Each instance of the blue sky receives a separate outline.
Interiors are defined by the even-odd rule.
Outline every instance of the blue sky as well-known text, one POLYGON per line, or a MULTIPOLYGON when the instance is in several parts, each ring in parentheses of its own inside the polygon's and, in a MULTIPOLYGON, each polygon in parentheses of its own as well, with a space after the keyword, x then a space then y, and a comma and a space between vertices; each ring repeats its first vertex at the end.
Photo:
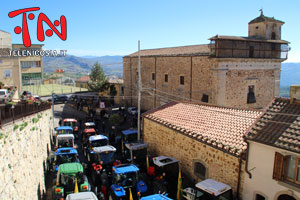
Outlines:
MULTIPOLYGON (((141 39, 141 48, 144 49, 191 45, 209 43, 208 39, 216 34, 223 35, 247 36, 248 32, 248 22, 261 14, 258 10, 262 8, 266 16, 274 17, 285 22, 282 28, 282 39, 289 41, 292 50, 289 53, 289 58, 287 62, 300 62, 300 39, 299 35, 300 31, 300 0, 289 0, 285 1, 279 0, 216 0, 212 1, 202 0, 111 0, 108 1, 100 0, 79 1, 75 0, 15 0, 2 2, 0 9, 0 29, 12 33, 12 37, 13 43, 22 43, 21 35, 18 35, 13 32, 15 26, 20 26, 22 21, 21 15, 14 18, 8 18, 8 13, 14 10, 31 7, 40 7, 42 10, 35 12, 36 16, 40 11, 44 13, 53 21, 60 18, 61 15, 65 15, 67 19, 67 41, 61 41, 55 34, 52 38, 48 38, 43 42, 45 49, 65 49, 71 54, 80 56, 91 55, 99 56, 108 55, 125 55, 137 51, 137 41, 141 39)), ((39 43, 36 38, 36 28, 37 20, 29 21, 29 27, 32 43, 39 43)))

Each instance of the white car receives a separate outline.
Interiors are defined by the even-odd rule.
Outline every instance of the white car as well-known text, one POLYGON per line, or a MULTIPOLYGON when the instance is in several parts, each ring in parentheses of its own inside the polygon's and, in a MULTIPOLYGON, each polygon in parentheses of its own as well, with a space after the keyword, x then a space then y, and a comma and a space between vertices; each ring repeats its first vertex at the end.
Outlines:
POLYGON ((135 107, 129 107, 128 109, 128 113, 132 115, 136 115, 137 113, 137 108, 135 107))
POLYGON ((9 93, 7 89, 0 89, 0 101, 6 101, 4 100, 8 97, 9 93))

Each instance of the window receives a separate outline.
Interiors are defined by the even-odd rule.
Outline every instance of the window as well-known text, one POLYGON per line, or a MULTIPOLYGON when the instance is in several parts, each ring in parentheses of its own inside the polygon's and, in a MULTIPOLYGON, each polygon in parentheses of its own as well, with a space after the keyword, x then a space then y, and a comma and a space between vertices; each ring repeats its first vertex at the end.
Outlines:
POLYGON ((11 77, 11 70, 5 70, 5 76, 6 78, 11 77))
POLYGON ((272 32, 271 37, 272 40, 275 40, 276 39, 276 35, 275 32, 272 32))
POLYGON ((255 91, 254 90, 254 85, 250 85, 249 87, 248 85, 248 91, 247 100, 247 104, 254 103, 256 103, 255 91))
POLYGON ((168 74, 165 74, 165 81, 167 84, 168 80, 168 74))
POLYGON ((184 85, 184 76, 180 76, 180 84, 183 85, 184 85))
POLYGON ((201 101, 203 102, 207 102, 208 104, 209 96, 205 94, 203 94, 203 95, 201 101))
POLYGON ((152 73, 152 79, 154 82, 155 78, 155 73, 152 73))
POLYGON ((277 152, 275 154, 274 166, 273 175, 273 179, 277 180, 290 182, 298 184, 300 184, 300 157, 297 157, 293 155, 284 156, 281 154, 277 152))
POLYGON ((121 94, 123 97, 124 93, 124 87, 122 85, 121 90, 121 94))
POLYGON ((36 68, 41 67, 41 61, 21 61, 21 68, 36 68))
POLYGON ((254 56, 254 48, 255 47, 251 46, 249 48, 249 58, 253 58, 254 56))
POLYGON ((255 199, 256 200, 264 200, 267 199, 263 196, 259 194, 256 194, 255 199))
POLYGON ((194 165, 194 174, 198 177, 202 179, 205 179, 206 177, 206 175, 207 171, 205 166, 200 162, 195 162, 194 165))

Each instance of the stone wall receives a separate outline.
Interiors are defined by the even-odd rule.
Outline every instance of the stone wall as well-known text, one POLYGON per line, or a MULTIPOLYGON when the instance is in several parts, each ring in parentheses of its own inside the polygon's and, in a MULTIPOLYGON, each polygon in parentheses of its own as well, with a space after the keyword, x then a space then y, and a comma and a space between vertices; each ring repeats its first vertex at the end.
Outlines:
POLYGON ((29 116, 10 124, 4 125, 0 130, 0 160, 1 158, 0 167, 1 172, 0 175, 0 199, 32 199, 30 200, 39 199, 45 192, 45 165, 51 145, 50 140, 50 134, 53 127, 52 113, 50 109, 39 113, 29 116))
MULTIPOLYGON (((143 110, 149 110, 168 102, 175 100, 176 101, 188 101, 192 98, 199 102, 204 94, 209 95, 209 102, 212 102, 211 81, 211 59, 206 56, 151 56, 149 57, 141 57, 141 72, 143 88, 147 89, 142 92, 142 101, 141 105, 143 110), (180 85, 180 76, 184 76, 184 85, 180 85), (152 73, 155 73, 155 80, 152 80, 152 73), (168 75, 168 82, 165 81, 165 75, 168 75)), ((138 84, 137 75, 138 58, 134 57, 123 57, 124 90, 125 96, 132 96, 131 98, 127 98, 126 101, 127 105, 137 106, 137 82, 138 84)))
POLYGON ((217 94, 215 99, 217 104, 229 107, 242 108, 263 108, 269 104, 273 99, 274 97, 279 95, 280 72, 281 66, 280 61, 259 60, 259 59, 254 60, 252 59, 220 59, 215 69, 215 82, 214 80, 215 88, 214 93, 217 94), (248 86, 254 86, 254 90, 256 99, 256 103, 247 104, 248 86))
MULTIPOLYGON (((211 178, 229 185, 233 188, 234 193, 237 192, 239 164, 239 158, 209 146, 184 135, 148 119, 143 120, 144 125, 143 130, 144 140, 149 146, 149 153, 156 156, 163 155, 172 157, 180 161, 181 168, 185 174, 187 174, 191 180, 198 182, 202 180, 194 174, 194 162, 197 161, 205 165, 208 170, 206 178, 211 178)), ((242 193, 244 180, 244 170, 245 162, 242 160, 241 173, 240 195, 242 193)))

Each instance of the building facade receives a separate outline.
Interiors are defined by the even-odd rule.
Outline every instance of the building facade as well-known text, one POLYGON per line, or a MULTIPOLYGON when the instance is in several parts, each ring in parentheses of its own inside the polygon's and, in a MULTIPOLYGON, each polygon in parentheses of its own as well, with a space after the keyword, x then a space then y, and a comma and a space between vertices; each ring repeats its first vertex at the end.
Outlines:
POLYGON ((41 51, 43 45, 33 44, 30 48, 26 48, 23 44, 12 44, 11 38, 11 34, 0 30, 0 48, 3 54, 3 50, 4 48, 6 53, 11 52, 5 55, 0 55, 0 80, 4 85, 4 86, 9 88, 16 87, 18 92, 19 97, 23 89, 22 90, 22 86, 28 85, 32 85, 41 84, 42 82, 43 64, 41 56, 29 56, 27 51, 31 52, 36 50, 41 51), (19 54, 23 51, 26 52, 21 55, 19 54), (12 52, 17 50, 16 55, 12 52))
MULTIPOLYGON (((20 56, 19 59, 21 69, 21 73, 22 85, 26 86, 27 85, 33 85, 42 84, 43 72, 43 65, 42 56, 20 56)), ((12 46, 13 50, 22 51, 30 51, 28 52, 37 51, 42 51, 42 49, 43 45, 36 44, 32 44, 31 47, 27 48, 22 44, 12 44, 12 46)))
POLYGON ((259 110, 247 110, 237 109, 215 106, 209 106, 205 104, 196 105, 196 104, 172 102, 147 112, 143 116, 143 139, 148 145, 148 149, 151 155, 158 156, 162 155, 172 157, 180 161, 180 166, 183 172, 194 184, 205 179, 210 178, 222 182, 231 186, 235 194, 240 196, 243 190, 244 184, 245 161, 243 156, 247 147, 246 143, 244 142, 243 137, 246 133, 248 128, 252 125, 261 113, 259 110))
MULTIPOLYGON (((224 106, 243 108, 264 108, 274 97, 279 95, 281 63, 287 59, 288 42, 281 39, 281 27, 284 23, 273 18, 265 17, 262 12, 260 16, 249 22, 248 28, 249 32, 248 37, 222 36, 217 35, 210 38, 210 44, 157 49, 142 50, 140 53, 141 59, 141 75, 143 91, 142 94, 142 110, 148 110, 164 104, 171 101, 177 101, 204 102, 224 106)), ((125 96, 132 96, 125 102, 129 105, 137 105, 137 82, 138 51, 123 58, 123 67, 125 96)))
MULTIPOLYGON (((273 100, 264 113, 255 124, 254 124, 245 138, 248 144, 248 152, 244 186, 243 199, 256 200, 300 200, 300 130, 300 96, 297 96, 299 100, 294 100, 296 92, 291 94, 291 99, 277 98, 273 100)), ((294 86, 294 91, 300 91, 300 86, 296 90, 294 86)))

